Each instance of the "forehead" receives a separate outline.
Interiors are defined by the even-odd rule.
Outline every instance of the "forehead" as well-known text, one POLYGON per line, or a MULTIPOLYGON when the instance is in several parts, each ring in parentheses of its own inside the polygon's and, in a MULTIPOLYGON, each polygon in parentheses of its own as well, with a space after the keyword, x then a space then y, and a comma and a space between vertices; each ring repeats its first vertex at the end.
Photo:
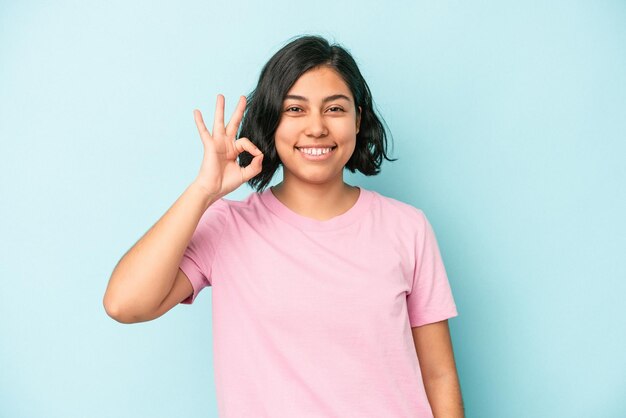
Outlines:
POLYGON ((332 94, 342 93, 352 98, 352 94, 348 85, 337 71, 330 67, 324 66, 317 67, 307 71, 300 76, 286 94, 292 94, 310 97, 326 96, 332 94))

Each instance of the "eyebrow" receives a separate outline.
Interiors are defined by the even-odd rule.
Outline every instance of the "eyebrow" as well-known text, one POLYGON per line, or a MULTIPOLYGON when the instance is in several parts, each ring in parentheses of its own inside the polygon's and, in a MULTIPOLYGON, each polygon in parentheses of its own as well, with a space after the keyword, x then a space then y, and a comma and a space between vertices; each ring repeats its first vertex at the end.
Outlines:
MULTIPOLYGON (((343 94, 336 94, 324 98, 321 103, 324 103, 340 99, 344 99, 348 101, 350 101, 349 97, 343 94)), ((285 96, 285 100, 290 99, 299 100, 307 102, 310 101, 305 97, 303 96, 290 94, 290 95, 285 96)))

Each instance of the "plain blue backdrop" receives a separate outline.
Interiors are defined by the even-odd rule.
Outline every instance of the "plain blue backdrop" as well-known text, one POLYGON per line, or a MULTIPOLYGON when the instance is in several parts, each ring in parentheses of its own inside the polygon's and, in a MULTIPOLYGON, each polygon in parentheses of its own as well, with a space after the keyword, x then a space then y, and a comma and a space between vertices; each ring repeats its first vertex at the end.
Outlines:
MULTIPOLYGON (((193 306, 179 306, 153 322, 122 326, 105 315, 101 300, 111 272, 120 257, 160 218, 198 173, 203 152, 191 112, 197 107, 212 122, 216 94, 224 93, 229 116, 239 95, 250 93, 265 61, 292 36, 305 33, 321 34, 346 46, 356 58, 393 135, 392 155, 400 160, 384 164, 380 176, 346 175, 347 180, 422 208, 435 229, 460 314, 450 322, 467 413, 469 418, 536 417, 626 417, 626 323, 622 305, 626 288, 626 193, 626 3, 622 1, 500 2, 410 1, 220 2, 110 1, 102 2, 56 1, 0 1, 0 200, 0 417, 217 417, 212 355, 211 290, 207 287, 193 306)), ((228 197, 242 200, 251 190, 243 186, 228 197)))

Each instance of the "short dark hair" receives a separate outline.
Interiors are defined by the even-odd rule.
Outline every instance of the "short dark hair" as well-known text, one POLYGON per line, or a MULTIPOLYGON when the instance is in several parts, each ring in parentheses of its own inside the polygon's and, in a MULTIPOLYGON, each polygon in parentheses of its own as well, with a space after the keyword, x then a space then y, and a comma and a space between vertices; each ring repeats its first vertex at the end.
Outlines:
MULTIPOLYGON (((282 114, 281 110, 286 94, 304 72, 317 67, 326 66, 336 70, 349 87, 354 98, 357 115, 361 106, 361 118, 359 131, 356 137, 356 147, 345 167, 354 173, 356 169, 368 176, 379 174, 383 157, 389 161, 396 161, 387 157, 387 135, 383 119, 374 110, 371 92, 354 59, 348 51, 338 44, 331 44, 322 37, 314 35, 303 35, 293 39, 272 56, 262 69, 256 88, 248 95, 246 108, 238 137, 247 137, 263 152, 262 171, 247 182, 259 192, 265 189, 273 177, 281 162, 275 147, 274 136, 282 114)), ((252 155, 244 150, 239 156, 239 166, 246 166, 252 161, 252 155)))

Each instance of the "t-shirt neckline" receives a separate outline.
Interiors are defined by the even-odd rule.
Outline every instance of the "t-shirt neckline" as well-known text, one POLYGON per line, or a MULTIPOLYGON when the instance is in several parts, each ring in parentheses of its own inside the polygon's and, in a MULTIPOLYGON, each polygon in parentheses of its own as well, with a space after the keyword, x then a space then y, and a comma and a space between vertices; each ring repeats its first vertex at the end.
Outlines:
POLYGON ((282 203, 271 191, 271 187, 267 187, 260 195, 261 201, 277 216, 283 220, 302 229, 324 231, 337 229, 348 225, 360 218, 362 214, 366 212, 372 197, 372 192, 366 189, 357 186, 360 191, 356 202, 345 212, 332 218, 325 220, 319 220, 301 215, 295 212, 282 203))

